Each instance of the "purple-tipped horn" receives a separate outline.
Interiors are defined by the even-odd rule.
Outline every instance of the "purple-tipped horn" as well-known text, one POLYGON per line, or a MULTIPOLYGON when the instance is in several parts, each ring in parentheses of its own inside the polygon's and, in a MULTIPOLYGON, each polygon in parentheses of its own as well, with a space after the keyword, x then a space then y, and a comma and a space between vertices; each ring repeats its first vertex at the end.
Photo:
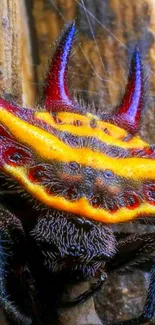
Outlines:
POLYGON ((44 93, 44 105, 48 111, 54 111, 63 110, 72 111, 76 110, 76 105, 73 101, 70 94, 68 87, 67 81, 67 77, 68 63, 70 55, 72 45, 76 29, 75 27, 75 23, 72 23, 69 27, 65 32, 61 40, 52 60, 50 65, 48 74, 45 82, 44 93))
POLYGON ((137 132, 138 132, 140 125, 141 117, 143 109, 143 104, 144 100, 143 99, 144 85, 142 65, 140 54, 138 48, 136 47, 133 54, 131 62, 131 66, 130 68, 128 82, 124 96, 119 107, 117 108, 116 113, 112 118, 112 121, 117 125, 126 129, 131 133, 133 134, 137 132))

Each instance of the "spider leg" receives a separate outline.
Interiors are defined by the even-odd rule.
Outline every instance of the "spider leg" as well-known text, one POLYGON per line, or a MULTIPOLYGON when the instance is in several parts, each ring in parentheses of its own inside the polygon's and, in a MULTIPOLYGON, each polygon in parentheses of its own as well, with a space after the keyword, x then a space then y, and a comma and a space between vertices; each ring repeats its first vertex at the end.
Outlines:
POLYGON ((69 308, 74 307, 78 305, 83 303, 90 298, 98 291, 100 290, 104 283, 106 279, 106 274, 103 273, 99 280, 98 280, 91 285, 90 289, 89 289, 83 293, 79 295, 79 296, 72 300, 64 302, 62 302, 61 307, 62 308, 69 308))
MULTIPOLYGON (((150 256, 155 250, 155 233, 151 233, 139 234, 135 233, 128 236, 124 238, 119 240, 117 246, 117 251, 113 258, 106 263, 106 272, 109 274, 115 271, 122 274, 122 272, 125 273, 131 269, 132 271, 132 268, 140 268, 140 263, 145 269, 145 260, 147 265, 148 259, 152 256, 150 256)), ((152 264, 151 262, 151 266, 152 268, 152 264)))
MULTIPOLYGON (((20 221, 13 215, 2 207, 0 207, 0 304, 4 310, 8 323, 12 325, 15 324, 27 325, 32 324, 31 318, 27 316, 22 312, 22 308, 19 308, 16 301, 17 296, 20 295, 20 288, 21 286, 18 274, 18 268, 17 261, 20 255, 20 263, 24 262, 23 254, 24 248, 24 233, 20 221), (17 268, 17 276, 13 277, 13 270, 16 264, 17 268), (12 284, 14 289, 12 291, 12 284)), ((23 298, 22 302, 24 303, 23 298)))
MULTIPOLYGON (((134 268, 141 268, 146 270, 146 261, 144 261, 144 257, 146 257, 148 263, 148 254, 150 254, 154 251, 155 245, 155 236, 154 232, 149 234, 145 234, 141 235, 138 234, 130 235, 118 241, 117 253, 115 254, 114 258, 107 263, 105 271, 106 271, 101 278, 101 279, 96 282, 92 285, 90 289, 80 295, 72 301, 63 302, 61 305, 62 308, 70 308, 82 303, 91 297, 96 292, 101 288, 104 283, 106 279, 106 273, 110 274, 111 273, 115 272, 119 273, 124 274, 128 272, 133 272, 134 268)), ((152 266, 152 262, 149 268, 149 273, 152 266)))
MULTIPOLYGON (((138 325, 148 323, 146 322, 151 321, 155 314, 155 258, 149 255, 154 252, 155 246, 155 236, 154 232, 149 234, 137 234, 131 235, 124 239, 119 241, 118 246, 118 251, 115 256, 111 263, 107 267, 107 272, 111 273, 115 271, 116 273, 120 274, 124 274, 129 272, 133 272, 137 268, 147 272, 151 273, 150 281, 147 295, 146 302, 143 308, 142 312, 139 317, 123 321, 109 322, 105 323, 108 325, 138 325)), ((155 323, 152 320, 151 324, 155 323)))

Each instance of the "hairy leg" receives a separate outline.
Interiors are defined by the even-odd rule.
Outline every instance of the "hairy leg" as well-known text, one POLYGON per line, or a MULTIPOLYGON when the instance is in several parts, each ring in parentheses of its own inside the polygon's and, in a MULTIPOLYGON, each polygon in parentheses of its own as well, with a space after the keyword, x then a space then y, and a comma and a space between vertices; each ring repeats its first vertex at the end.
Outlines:
MULTIPOLYGON (((114 258, 109 261, 106 265, 105 272, 101 277, 101 279, 97 281, 92 285, 90 289, 83 293, 74 300, 62 303, 61 308, 70 308, 84 302, 91 297, 99 290, 100 290, 104 283, 106 279, 106 274, 110 275, 111 273, 116 272, 120 274, 124 274, 128 272, 133 272, 135 268, 141 269, 144 271, 150 272, 150 271, 154 265, 154 259, 149 256, 154 250, 155 246, 155 236, 154 232, 149 234, 142 234, 144 235, 136 234, 126 236, 118 241, 117 253, 115 254, 114 258)), ((149 303, 148 306, 149 309, 149 303)))
POLYGON ((104 283, 106 279, 106 275, 104 274, 102 274, 102 275, 99 280, 98 280, 91 285, 90 289, 89 289, 74 299, 73 300, 64 302, 61 304, 61 308, 69 308, 74 307, 78 305, 83 303, 90 298, 98 291, 100 290, 104 283))
MULTIPOLYGON (((119 239, 117 245, 117 251, 113 258, 106 263, 106 272, 109 274, 113 272, 118 272, 122 273, 132 270, 142 264, 145 269, 145 261, 147 264, 149 257, 150 259, 151 255, 155 250, 155 233, 151 233, 139 234, 135 233, 133 234, 129 234, 131 235, 119 239)), ((152 268, 152 263, 151 266, 152 268)))
POLYGON ((113 322, 107 322, 106 325, 138 325, 148 323, 149 320, 153 324, 155 322, 151 321, 155 314, 155 257, 150 255, 155 251, 155 236, 154 232, 149 234, 137 234, 131 235, 119 240, 118 245, 118 251, 113 260, 107 266, 107 273, 115 272, 119 274, 124 274, 129 272, 133 272, 136 268, 146 272, 150 272, 151 276, 150 277, 150 282, 147 295, 146 302, 144 306, 141 314, 137 317, 129 320, 113 322))
POLYGON ((22 302, 24 305, 24 299, 20 299, 20 295, 22 294, 22 290, 20 280, 20 273, 25 261, 24 255, 25 251, 24 234, 22 226, 19 220, 13 215, 2 207, 0 207, 0 303, 4 310, 7 319, 10 324, 19 324, 28 325, 32 323, 31 319, 22 311, 22 302), (21 306, 18 306, 19 299, 21 303, 21 306))

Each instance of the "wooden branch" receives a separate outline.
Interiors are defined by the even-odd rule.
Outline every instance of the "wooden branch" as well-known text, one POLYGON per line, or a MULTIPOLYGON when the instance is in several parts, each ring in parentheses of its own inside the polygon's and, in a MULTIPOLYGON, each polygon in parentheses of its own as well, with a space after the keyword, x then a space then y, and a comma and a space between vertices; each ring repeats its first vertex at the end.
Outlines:
POLYGON ((12 1, 6 0, 2 0, 0 7, 0 19, 1 23, 0 34, 0 53, 1 71, 0 69, 1 75, 1 83, 0 81, 1 89, 1 95, 4 91, 6 93, 13 94, 20 101, 22 92, 21 87, 21 60, 20 53, 19 30, 19 9, 18 0, 12 1))
POLYGON ((21 77, 22 87, 22 98, 23 106, 26 107, 34 107, 36 103, 37 97, 37 83, 36 72, 36 68, 33 56, 33 50, 32 37, 31 30, 29 22, 28 10, 26 4, 27 2, 24 0, 20 0, 20 12, 19 16, 20 24, 20 41, 21 69, 21 73, 22 79, 21 77))

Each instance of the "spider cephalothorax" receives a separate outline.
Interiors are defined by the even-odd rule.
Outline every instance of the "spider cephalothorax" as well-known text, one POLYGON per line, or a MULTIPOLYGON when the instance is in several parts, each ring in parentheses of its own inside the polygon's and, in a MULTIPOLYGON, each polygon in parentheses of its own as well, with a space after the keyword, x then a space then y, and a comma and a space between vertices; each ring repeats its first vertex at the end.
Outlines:
MULTIPOLYGON (((1 302, 8 316, 16 322, 33 324, 34 318, 46 324, 45 310, 50 308, 47 299, 51 293, 56 277, 58 282, 65 285, 69 281, 74 282, 102 274, 102 278, 89 291, 72 302, 64 304, 70 306, 87 298, 100 286, 105 278, 105 272, 132 270, 136 267, 143 267, 145 255, 145 264, 154 267, 152 260, 147 264, 148 259, 154 248, 155 234, 129 236, 124 234, 122 241, 110 228, 109 224, 125 222, 143 217, 155 217, 155 148, 147 143, 138 135, 144 103, 144 83, 143 70, 139 50, 136 48, 133 54, 127 87, 122 101, 112 114, 92 114, 71 97, 67 83, 67 75, 68 61, 75 32, 75 27, 73 23, 64 34, 52 60, 45 84, 42 108, 34 110, 21 107, 4 99, 0 99, 0 156, 1 186, 7 193, 3 199, 3 204, 8 210, 1 209, 1 237, 5 239, 7 244, 3 244, 2 252, 9 248, 11 252, 3 263, 3 268, 7 270, 11 265, 11 275, 1 280, 1 302), (9 300, 4 298, 10 289, 10 278, 16 278, 19 273, 22 284, 21 293, 25 294, 30 304, 30 311, 20 306, 19 300, 15 298, 12 290, 10 299, 16 301, 17 307, 15 311, 9 300), (20 199, 17 207, 17 193, 11 201, 7 186, 9 182, 19 189, 20 199), (24 272, 28 269, 29 277, 33 283, 28 291, 24 286, 23 281, 24 272), (23 258, 23 248, 26 252, 23 258), (132 241, 136 245, 129 245, 132 241), (32 202, 28 201, 31 196, 32 202)), ((150 299, 151 288, 143 314, 135 321, 144 322, 152 317, 150 309, 154 301, 150 299)))

